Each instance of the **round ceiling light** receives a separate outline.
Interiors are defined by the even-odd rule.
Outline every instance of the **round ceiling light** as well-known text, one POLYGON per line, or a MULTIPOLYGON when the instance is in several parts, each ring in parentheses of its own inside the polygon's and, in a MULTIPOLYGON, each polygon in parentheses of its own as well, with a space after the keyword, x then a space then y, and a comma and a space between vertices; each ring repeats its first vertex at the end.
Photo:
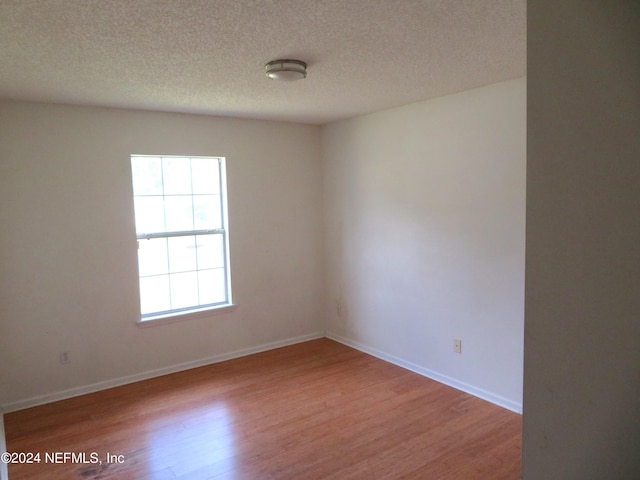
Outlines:
POLYGON ((266 76, 274 80, 287 81, 293 81, 306 78, 307 74, 306 69, 308 65, 304 62, 297 60, 282 59, 280 60, 275 60, 270 62, 265 65, 266 72, 266 76))

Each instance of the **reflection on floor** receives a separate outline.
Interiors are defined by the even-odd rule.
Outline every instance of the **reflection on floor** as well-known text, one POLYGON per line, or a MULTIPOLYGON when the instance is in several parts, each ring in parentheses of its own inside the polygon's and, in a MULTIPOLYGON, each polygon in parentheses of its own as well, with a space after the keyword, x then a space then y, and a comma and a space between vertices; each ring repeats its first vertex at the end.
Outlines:
POLYGON ((9 466, 10 480, 33 479, 252 479, 400 479, 517 479, 520 475, 521 416, 332 341, 321 339, 4 415, 8 451, 40 453, 40 463, 9 466))

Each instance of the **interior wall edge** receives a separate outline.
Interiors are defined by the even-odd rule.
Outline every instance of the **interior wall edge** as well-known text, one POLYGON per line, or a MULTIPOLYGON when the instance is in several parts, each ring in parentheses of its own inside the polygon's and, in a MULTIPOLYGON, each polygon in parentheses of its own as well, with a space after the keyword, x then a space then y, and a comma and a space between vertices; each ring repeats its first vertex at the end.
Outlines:
MULTIPOLYGON (((0 407, 0 453, 3 453, 7 451, 5 434, 4 423, 4 418, 3 411, 0 407)), ((0 461, 0 480, 8 480, 8 470, 7 463, 0 461)))

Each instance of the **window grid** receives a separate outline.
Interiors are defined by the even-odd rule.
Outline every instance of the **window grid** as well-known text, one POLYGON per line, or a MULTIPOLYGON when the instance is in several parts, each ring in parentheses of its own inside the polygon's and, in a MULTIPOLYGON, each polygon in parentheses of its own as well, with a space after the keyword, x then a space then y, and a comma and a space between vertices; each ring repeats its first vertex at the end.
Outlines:
MULTIPOLYGON (((166 277, 168 284, 168 301, 169 309, 150 312, 141 313, 142 319, 166 315, 193 310, 198 310, 230 303, 230 294, 228 273, 228 241, 226 233, 226 192, 224 182, 224 159, 217 157, 174 157, 188 159, 189 165, 189 181, 190 193, 173 193, 167 194, 167 174, 165 166, 165 159, 172 158, 167 156, 151 156, 133 155, 131 159, 143 157, 159 159, 160 167, 160 182, 161 194, 136 194, 134 186, 134 198, 147 197, 162 197, 162 214, 163 232, 137 232, 138 241, 146 239, 165 238, 164 245, 166 253, 166 273, 139 275, 139 279, 158 277, 166 277), (205 195, 217 196, 217 214, 219 228, 209 229, 196 229, 196 196, 205 194, 197 193, 194 182, 194 158, 201 159, 206 158, 216 162, 217 168, 217 183, 214 193, 209 192, 205 195), (191 197, 191 220, 192 230, 176 231, 168 231, 167 206, 168 197, 191 197), (172 260, 170 238, 191 236, 193 241, 195 269, 173 271, 177 259, 172 260), (184 307, 176 307, 176 301, 173 295, 177 288, 175 275, 195 273, 195 290, 196 304, 184 307), (201 248, 208 248, 199 246, 199 239, 208 235, 216 236, 221 235, 221 248, 220 257, 222 266, 202 267, 201 248), (204 286, 202 276, 202 272, 222 272, 222 300, 211 303, 203 303, 204 286)), ((215 294, 209 290, 209 294, 215 294)))

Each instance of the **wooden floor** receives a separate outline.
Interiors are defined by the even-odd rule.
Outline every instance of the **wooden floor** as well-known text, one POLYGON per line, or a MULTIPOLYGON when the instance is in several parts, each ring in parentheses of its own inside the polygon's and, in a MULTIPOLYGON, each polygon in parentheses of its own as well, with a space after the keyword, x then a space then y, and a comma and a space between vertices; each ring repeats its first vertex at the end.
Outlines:
POLYGON ((32 479, 199 479, 301 479, 340 479, 515 480, 520 478, 521 416, 332 341, 321 339, 4 415, 8 452, 41 453, 41 464, 9 465, 9 480, 32 479), (79 464, 81 454, 94 463, 79 464))

